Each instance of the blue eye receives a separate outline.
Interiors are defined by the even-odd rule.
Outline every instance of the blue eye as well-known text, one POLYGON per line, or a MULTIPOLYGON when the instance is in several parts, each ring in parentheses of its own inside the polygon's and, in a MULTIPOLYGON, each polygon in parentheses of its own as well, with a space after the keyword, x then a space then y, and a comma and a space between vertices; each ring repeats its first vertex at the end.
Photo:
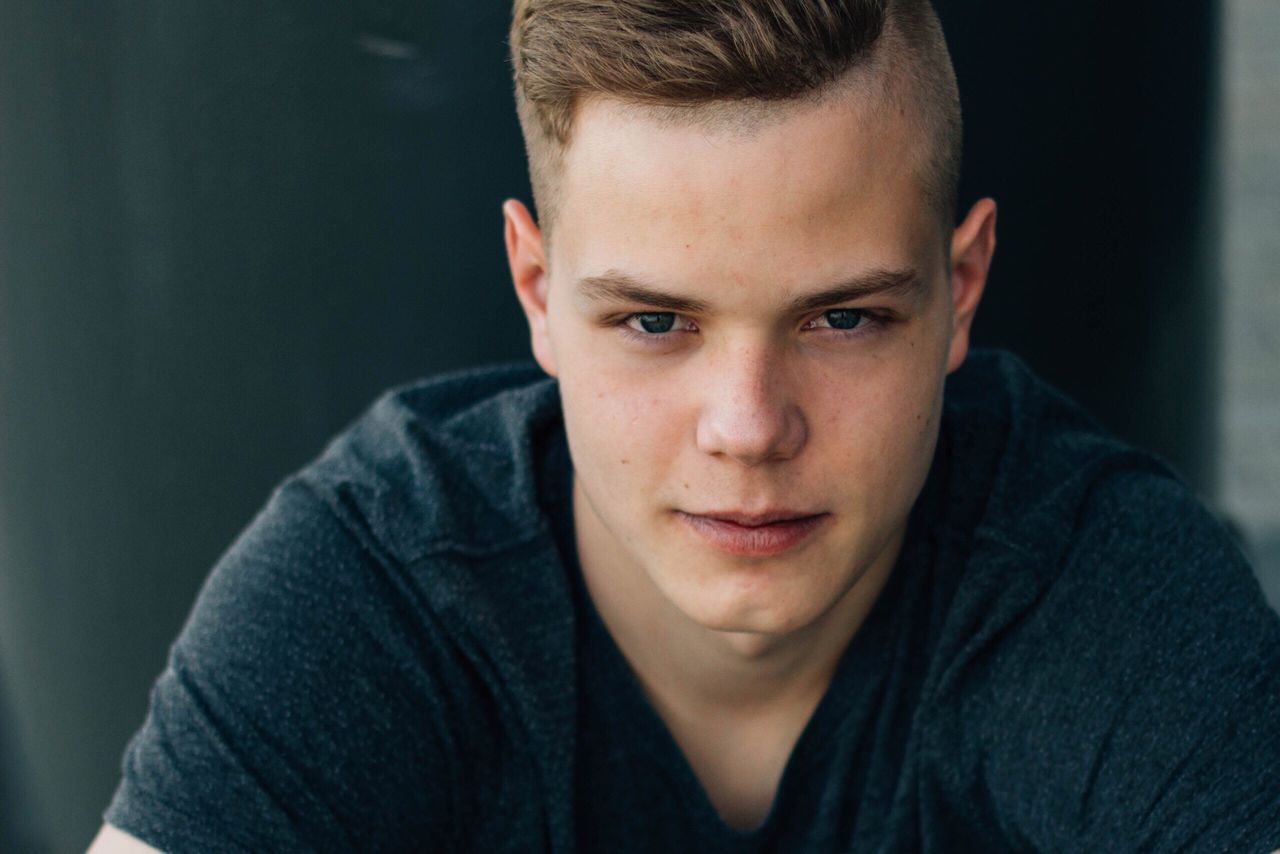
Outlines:
POLYGON ((832 328, 840 330, 853 330, 860 324, 865 317, 865 312, 854 309, 836 309, 825 312, 824 316, 827 322, 832 328))
POLYGON ((671 331, 675 322, 675 314, 667 312, 661 313, 641 313, 632 316, 639 322, 640 326, 646 333, 655 334, 663 334, 671 331))

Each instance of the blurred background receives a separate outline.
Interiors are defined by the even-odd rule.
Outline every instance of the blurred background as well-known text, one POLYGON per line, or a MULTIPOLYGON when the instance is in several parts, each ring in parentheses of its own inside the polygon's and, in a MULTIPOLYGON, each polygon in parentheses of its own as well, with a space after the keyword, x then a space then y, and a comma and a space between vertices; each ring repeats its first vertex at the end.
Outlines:
MULTIPOLYGON (((499 203, 529 194, 506 62, 507 3, 464 0, 314 4, 291 0, 209 3, 190 0, 0 0, 0 852, 79 852, 89 843, 116 782, 124 744, 143 719, 150 686, 206 572, 283 476, 307 462, 385 387, 445 369, 527 356, 527 335, 505 274, 499 203)), ((967 112, 964 206, 989 193, 1000 202, 1000 248, 975 333, 978 345, 1010 347, 1122 436, 1161 453, 1236 531, 1273 603, 1280 602, 1280 58, 1280 5, 1271 0, 1106 3, 1057 0, 941 0, 967 112)))

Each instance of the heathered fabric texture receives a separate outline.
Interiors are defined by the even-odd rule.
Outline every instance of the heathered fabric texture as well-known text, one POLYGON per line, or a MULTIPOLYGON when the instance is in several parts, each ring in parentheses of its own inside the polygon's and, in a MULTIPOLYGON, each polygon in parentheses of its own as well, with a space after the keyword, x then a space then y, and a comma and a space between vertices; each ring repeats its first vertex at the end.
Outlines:
POLYGON ((573 551, 568 461, 556 384, 526 365, 487 369, 406 386, 385 396, 308 467, 282 484, 211 574, 152 694, 149 716, 125 754, 123 780, 105 816, 110 823, 168 851, 920 851, 1265 852, 1280 846, 1280 626, 1231 538, 1159 461, 1106 437, 1081 411, 1007 354, 977 351, 948 382, 938 451, 898 564, 791 756, 773 809, 761 829, 743 834, 722 823, 586 597, 573 551))

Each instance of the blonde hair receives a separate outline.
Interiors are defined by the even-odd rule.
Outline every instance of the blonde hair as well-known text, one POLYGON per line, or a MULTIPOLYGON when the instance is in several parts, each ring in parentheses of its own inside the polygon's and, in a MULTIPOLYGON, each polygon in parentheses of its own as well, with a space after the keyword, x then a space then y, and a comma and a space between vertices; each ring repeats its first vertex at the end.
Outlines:
POLYGON ((958 88, 940 24, 929 0, 515 0, 509 40, 518 113, 526 147, 535 203, 544 232, 549 232, 558 204, 559 173, 571 139, 575 107, 586 97, 603 96, 642 106, 676 108, 671 117, 684 113, 691 119, 819 96, 856 69, 871 67, 877 53, 885 54, 886 63, 874 63, 886 90, 931 140, 921 176, 924 191, 948 229, 954 223, 963 134, 958 88))

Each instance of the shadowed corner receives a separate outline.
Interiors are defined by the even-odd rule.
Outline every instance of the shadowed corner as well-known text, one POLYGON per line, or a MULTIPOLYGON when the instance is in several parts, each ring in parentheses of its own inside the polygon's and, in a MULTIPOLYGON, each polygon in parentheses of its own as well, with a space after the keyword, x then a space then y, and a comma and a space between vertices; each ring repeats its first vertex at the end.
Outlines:
POLYGON ((51 850, 38 830, 33 806, 29 793, 29 776, 26 772, 25 759, 19 749, 17 736, 5 686, 3 669, 0 669, 0 852, 7 854, 44 854, 51 850))
POLYGON ((1251 545, 1249 556, 1252 560, 1265 594, 1273 608, 1280 612, 1280 530, 1273 530, 1267 535, 1255 538, 1251 545))
POLYGON ((1214 505, 1215 514, 1225 527, 1251 567, 1268 602, 1273 609, 1280 613, 1280 529, 1251 534, 1247 526, 1236 516, 1219 505, 1214 505))

